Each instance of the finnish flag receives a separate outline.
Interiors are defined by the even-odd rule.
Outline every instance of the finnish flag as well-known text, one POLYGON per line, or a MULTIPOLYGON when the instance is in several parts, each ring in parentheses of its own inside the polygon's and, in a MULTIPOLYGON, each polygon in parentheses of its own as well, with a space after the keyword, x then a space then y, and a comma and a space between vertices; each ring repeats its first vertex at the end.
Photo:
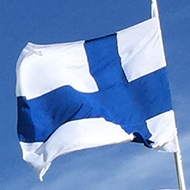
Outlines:
POLYGON ((166 69, 166 63, 162 44, 161 35, 156 18, 152 18, 144 22, 105 37, 84 41, 46 45, 37 45, 30 43, 24 48, 17 62, 17 81, 16 90, 18 105, 18 135, 23 154, 23 159, 33 165, 41 180, 55 158, 64 154, 83 149, 131 141, 142 143, 147 147, 153 148, 170 152, 177 152, 179 149, 177 142, 177 132, 175 124, 174 111, 173 113, 166 69))

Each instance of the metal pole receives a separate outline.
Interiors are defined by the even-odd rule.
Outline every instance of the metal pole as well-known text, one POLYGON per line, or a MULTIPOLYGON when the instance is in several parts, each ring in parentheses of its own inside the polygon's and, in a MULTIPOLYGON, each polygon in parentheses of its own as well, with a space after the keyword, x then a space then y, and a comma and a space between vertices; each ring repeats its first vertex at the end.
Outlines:
MULTIPOLYGON (((177 177, 178 182, 179 190, 186 190, 185 178, 184 175, 182 161, 181 151, 180 149, 179 142, 178 138, 176 138, 179 149, 179 152, 175 152, 174 154, 174 158, 176 167, 177 177)), ((152 2, 152 17, 156 17, 158 22, 158 26, 160 30, 161 33, 161 31, 159 15, 157 0, 151 0, 152 2)), ((162 46, 163 44, 163 39, 162 41, 162 46)))
MULTIPOLYGON (((181 151, 174 153, 174 158, 176 167, 177 177, 178 182, 179 190, 186 190, 186 186, 184 174, 183 168, 182 159, 181 151)), ((177 140, 178 142, 178 139, 177 140)), ((178 143, 179 145, 179 142, 178 143)))

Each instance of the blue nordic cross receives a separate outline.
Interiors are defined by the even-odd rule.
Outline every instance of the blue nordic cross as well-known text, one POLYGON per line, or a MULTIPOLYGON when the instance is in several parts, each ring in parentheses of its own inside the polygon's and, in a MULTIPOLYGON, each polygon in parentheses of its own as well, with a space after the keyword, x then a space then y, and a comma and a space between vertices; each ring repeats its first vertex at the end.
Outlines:
POLYGON ((39 97, 29 100, 24 97, 18 97, 18 133, 20 141, 27 142, 45 142, 57 128, 67 122, 87 118, 98 118, 102 117, 109 121, 119 125, 128 133, 134 133, 136 137, 134 141, 144 143, 146 146, 151 147, 151 141, 149 141, 151 134, 148 129, 146 124, 146 120, 172 109, 172 107, 166 68, 163 68, 130 82, 128 82, 121 65, 121 60, 118 51, 116 34, 93 40, 89 40, 85 42, 84 46, 88 59, 90 72, 97 84, 99 91, 92 93, 86 93, 80 92, 68 85, 59 88, 39 97))

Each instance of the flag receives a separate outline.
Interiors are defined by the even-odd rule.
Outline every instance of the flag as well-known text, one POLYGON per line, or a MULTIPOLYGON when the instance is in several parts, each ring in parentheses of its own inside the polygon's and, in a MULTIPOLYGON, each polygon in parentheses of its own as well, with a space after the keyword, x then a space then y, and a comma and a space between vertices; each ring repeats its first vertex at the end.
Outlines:
POLYGON ((64 154, 83 149, 125 142, 137 142, 142 143, 147 147, 170 152, 175 152, 179 150, 177 142, 177 133, 175 122, 174 113, 172 107, 165 60, 160 31, 156 18, 152 18, 139 24, 120 31, 114 34, 91 40, 47 45, 36 45, 29 42, 21 53, 17 63, 17 81, 16 90, 18 105, 18 135, 23 155, 23 159, 34 167, 38 174, 41 180, 55 158, 64 154))

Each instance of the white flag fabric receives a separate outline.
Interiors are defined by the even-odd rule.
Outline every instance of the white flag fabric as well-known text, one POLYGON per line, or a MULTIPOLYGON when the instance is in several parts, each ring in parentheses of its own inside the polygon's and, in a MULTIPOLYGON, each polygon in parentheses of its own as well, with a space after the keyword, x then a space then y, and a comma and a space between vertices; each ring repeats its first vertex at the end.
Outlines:
POLYGON ((61 155, 78 150, 95 147, 131 141, 142 143, 147 147, 170 152, 177 152, 179 149, 176 139, 177 133, 167 77, 166 64, 161 40, 161 36, 157 21, 154 17, 144 22, 111 35, 100 38, 84 41, 46 45, 37 45, 30 43, 24 48, 17 62, 17 80, 16 91, 18 103, 18 135, 23 153, 23 159, 33 165, 41 180, 55 158, 61 155))

